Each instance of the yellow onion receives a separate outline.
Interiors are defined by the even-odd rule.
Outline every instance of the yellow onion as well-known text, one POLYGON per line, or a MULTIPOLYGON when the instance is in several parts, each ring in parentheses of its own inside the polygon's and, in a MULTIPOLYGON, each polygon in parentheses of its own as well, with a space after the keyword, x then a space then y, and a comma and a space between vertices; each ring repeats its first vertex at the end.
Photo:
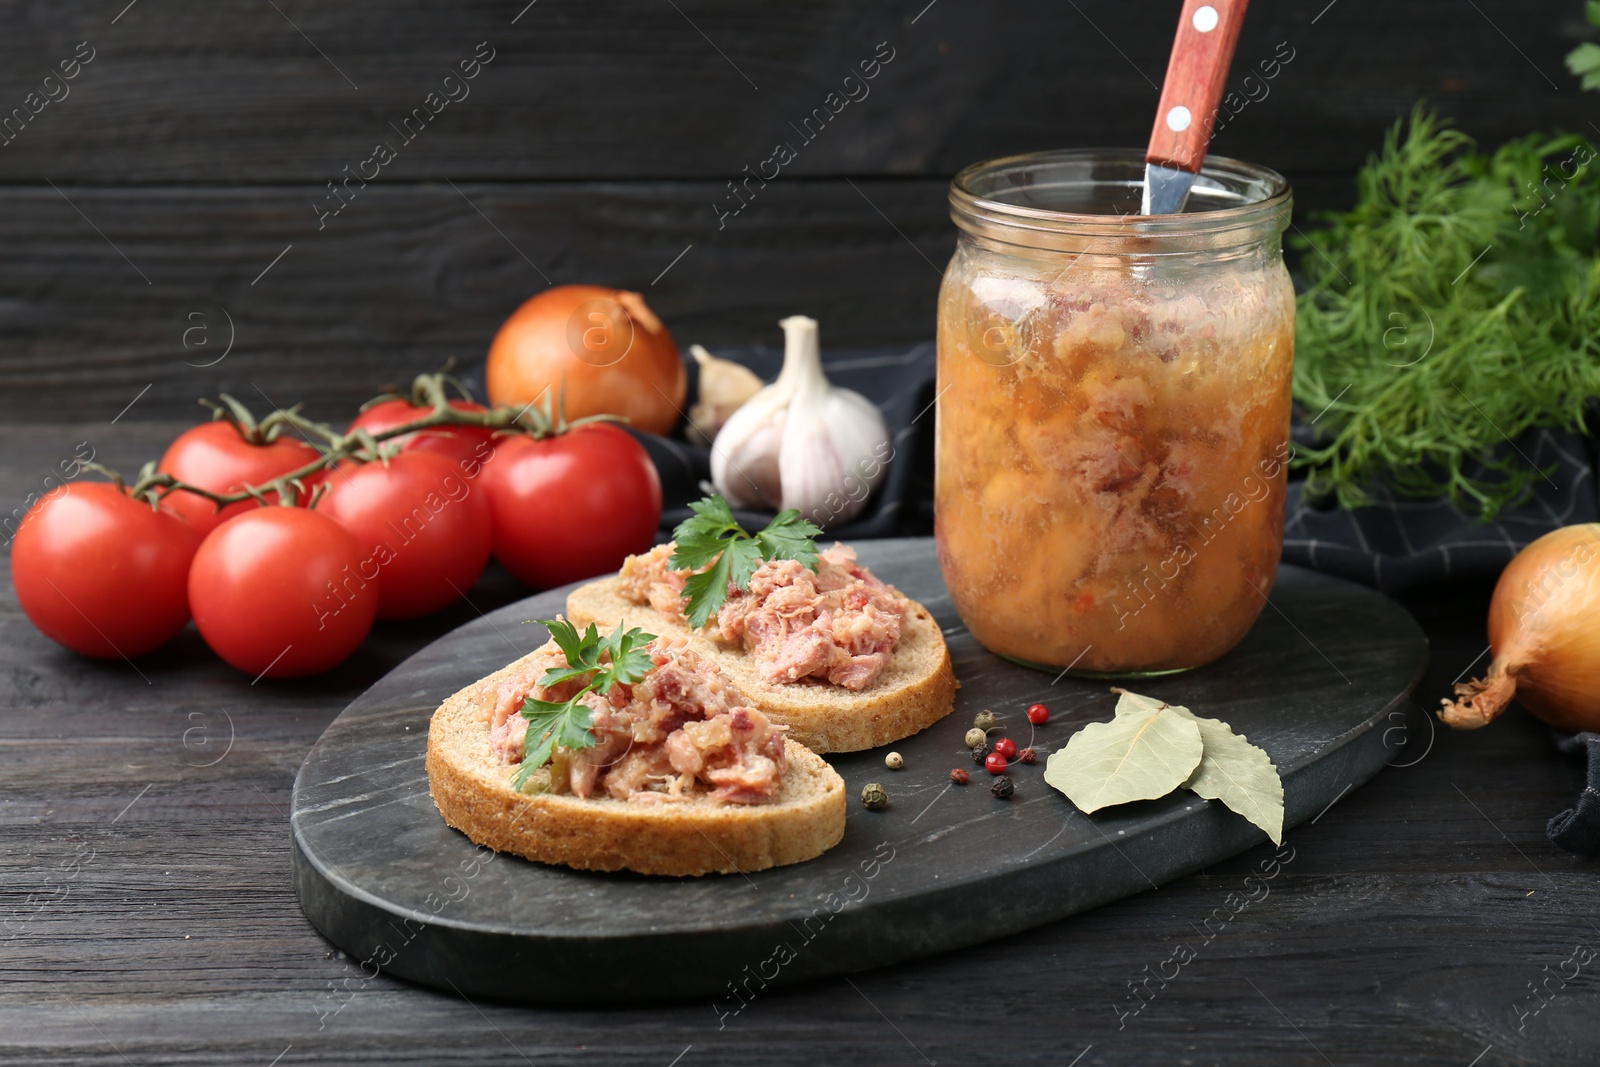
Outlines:
POLYGON ((686 391, 686 369, 670 335, 639 294, 591 285, 564 285, 545 290, 529 299, 504 323, 491 344, 485 370, 486 390, 492 405, 519 408, 561 395, 568 420, 602 413, 624 417, 634 429, 655 434, 668 434, 678 422, 686 391))
POLYGON ((1600 730, 1600 523, 1560 528, 1532 542, 1510 562, 1497 583, 1489 609, 1488 630, 1493 662, 1484 678, 1454 685, 1457 700, 1442 700, 1441 720, 1454 728, 1473 729, 1487 724, 1502 712, 1513 697, 1537 717, 1551 725, 1571 731, 1600 730))

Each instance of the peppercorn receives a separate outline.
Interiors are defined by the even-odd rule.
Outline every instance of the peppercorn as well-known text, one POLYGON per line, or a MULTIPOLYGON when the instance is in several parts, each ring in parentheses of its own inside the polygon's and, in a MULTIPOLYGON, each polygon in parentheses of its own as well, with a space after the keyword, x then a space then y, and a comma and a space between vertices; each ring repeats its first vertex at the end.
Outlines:
POLYGON ((991 752, 984 761, 985 770, 994 775, 1000 775, 1007 769, 1008 761, 1000 752, 991 752))
POLYGON ((975 715, 974 723, 974 727, 986 731, 993 728, 997 725, 997 719, 992 711, 987 709, 975 715))
POLYGON ((1034 748, 1030 747, 1020 751, 1018 758, 1022 763, 1029 764, 1035 764, 1037 757, 1036 752, 1034 748))
POLYGON ((969 775, 966 770, 958 767, 954 768, 950 771, 950 778, 953 783, 963 785, 967 784, 969 780, 969 775))
POLYGON ((973 762, 982 766, 992 751, 989 745, 985 744, 981 744, 971 750, 971 754, 973 762))
POLYGON ((1035 725, 1043 725, 1049 720, 1049 710, 1047 706, 1041 703, 1036 703, 1029 706, 1026 713, 1029 722, 1035 725))
POLYGON ((1013 780, 1004 774, 995 779, 991 787, 991 792, 997 799, 1008 799, 1013 795, 1015 788, 1013 780))
POLYGON ((885 756, 885 764, 888 769, 895 770, 902 769, 904 762, 903 756, 898 752, 892 751, 885 756))
POLYGON ((968 730, 965 736, 965 742, 968 748, 975 749, 986 744, 986 734, 984 730, 975 727, 968 730))
POLYGON ((861 799, 864 805, 870 810, 880 810, 887 807, 889 803, 889 798, 887 793, 879 783, 869 783, 861 790, 861 799))
POLYGON ((1002 737, 995 742, 992 749, 1008 760, 1013 759, 1017 753, 1017 747, 1015 743, 1012 739, 1002 737))

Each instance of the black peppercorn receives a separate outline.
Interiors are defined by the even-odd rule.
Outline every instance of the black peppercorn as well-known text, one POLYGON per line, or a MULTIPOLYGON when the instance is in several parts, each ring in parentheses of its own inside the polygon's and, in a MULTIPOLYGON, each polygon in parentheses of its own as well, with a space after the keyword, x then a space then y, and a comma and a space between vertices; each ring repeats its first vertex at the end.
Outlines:
POLYGON ((979 765, 983 765, 987 757, 991 751, 991 747, 987 744, 982 744, 971 749, 971 755, 973 762, 979 765))
POLYGON ((1008 799, 1013 795, 1015 788, 1013 781, 1009 776, 1001 775, 996 778, 991 787, 991 792, 997 799, 1008 799))

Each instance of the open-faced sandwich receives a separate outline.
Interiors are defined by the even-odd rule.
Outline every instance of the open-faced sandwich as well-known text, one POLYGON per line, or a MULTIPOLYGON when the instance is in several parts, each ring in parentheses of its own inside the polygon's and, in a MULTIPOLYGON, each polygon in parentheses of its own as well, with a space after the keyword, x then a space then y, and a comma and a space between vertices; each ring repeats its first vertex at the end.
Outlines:
POLYGON ((722 674, 774 722, 788 726, 791 737, 819 753, 857 751, 898 740, 929 726, 952 710, 956 684, 942 630, 929 612, 857 563, 854 551, 839 543, 819 553, 814 544, 817 527, 786 511, 753 537, 741 530, 723 498, 713 497, 691 505, 696 515, 676 528, 676 541, 627 559, 619 575, 583 585, 569 596, 566 613, 575 623, 638 624, 659 633, 687 636, 695 648, 721 666, 722 674))
POLYGON ((841 840, 847 815, 843 780, 823 759, 795 742, 728 684, 715 662, 684 640, 617 628, 603 634, 592 624, 584 633, 560 619, 545 622, 553 639, 534 652, 448 698, 434 713, 428 733, 426 764, 431 794, 446 822, 480 844, 538 861, 588 869, 679 875, 758 870, 813 858, 841 840))

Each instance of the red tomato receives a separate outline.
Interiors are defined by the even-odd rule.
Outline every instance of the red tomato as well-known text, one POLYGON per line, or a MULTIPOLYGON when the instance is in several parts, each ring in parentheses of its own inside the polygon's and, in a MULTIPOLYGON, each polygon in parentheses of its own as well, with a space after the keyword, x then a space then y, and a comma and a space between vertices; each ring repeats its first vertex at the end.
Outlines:
POLYGON ((483 465, 483 480, 491 508, 494 556, 520 580, 538 590, 617 570, 627 555, 647 551, 654 541, 662 510, 660 479, 647 453, 639 443, 612 423, 589 423, 561 435, 540 440, 522 434, 496 438, 494 455, 483 465))
POLYGON ((458 600, 476 581, 489 560, 491 545, 490 512, 485 492, 462 471, 465 466, 432 451, 403 452, 388 461, 342 466, 329 475, 329 492, 318 508, 353 532, 365 550, 361 574, 379 574, 378 618, 407 619, 427 614, 458 600))
POLYGON ((224 660, 247 675, 277 678, 299 677, 327 671, 349 657, 371 629, 379 599, 376 574, 360 572, 366 554, 356 536, 328 516, 298 507, 268 506, 237 515, 216 528, 201 544, 189 572, 188 595, 197 628, 209 646, 224 660))
POLYGON ((47 637, 81 654, 102 658, 135 657, 162 646, 182 629, 189 617, 185 579, 201 539, 189 523, 164 506, 158 510, 106 483, 74 482, 50 492, 27 513, 12 542, 11 572, 19 603, 30 621, 47 637))
MULTIPOLYGON (((257 485, 306 465, 321 454, 304 441, 282 435, 268 445, 254 445, 245 440, 234 425, 224 420, 218 420, 186 430, 168 447, 157 468, 191 484, 218 493, 236 492, 246 484, 257 485)), ((260 507, 254 500, 228 505, 219 514, 211 500, 188 492, 176 491, 166 494, 163 502, 185 516, 203 537, 229 517, 260 507)), ((323 477, 319 474, 304 480, 308 490, 323 477)), ((267 495, 269 500, 277 500, 277 493, 267 495)))
MULTIPOLYGON (((422 431, 389 440, 400 442, 403 451, 424 451, 435 452, 459 461, 483 457, 480 451, 483 444, 491 441, 495 431, 487 427, 471 426, 451 426, 422 431)), ((401 397, 378 402, 361 412, 348 429, 364 428, 374 434, 420 419, 431 412, 431 408, 414 405, 401 397)), ((489 410, 482 405, 462 398, 449 401, 451 407, 461 411, 484 412, 489 410)))

